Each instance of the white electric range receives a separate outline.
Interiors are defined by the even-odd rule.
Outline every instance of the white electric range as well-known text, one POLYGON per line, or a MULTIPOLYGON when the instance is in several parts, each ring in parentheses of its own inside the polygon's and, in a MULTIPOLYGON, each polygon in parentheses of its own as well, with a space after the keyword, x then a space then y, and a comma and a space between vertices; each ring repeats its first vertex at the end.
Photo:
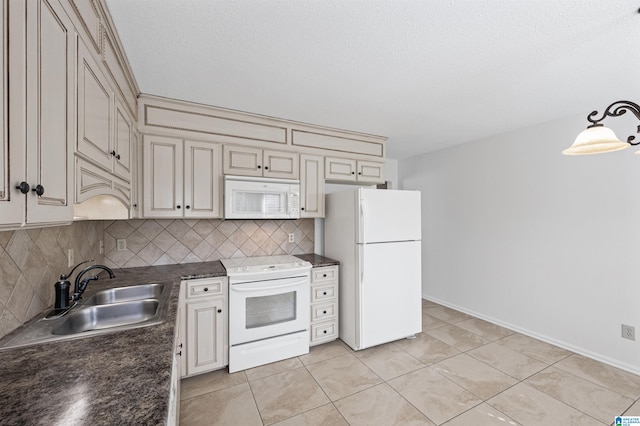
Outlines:
POLYGON ((309 353, 309 321, 310 263, 289 255, 240 258, 221 259, 229 279, 229 372, 234 372, 288 358, 309 353))

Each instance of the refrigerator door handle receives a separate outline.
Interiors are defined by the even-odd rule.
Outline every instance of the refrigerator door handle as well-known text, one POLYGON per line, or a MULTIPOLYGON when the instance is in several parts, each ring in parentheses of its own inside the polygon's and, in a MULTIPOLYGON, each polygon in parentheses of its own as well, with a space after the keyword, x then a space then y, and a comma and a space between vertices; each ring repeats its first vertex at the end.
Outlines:
POLYGON ((365 212, 364 199, 360 198, 360 204, 359 202, 360 208, 360 215, 358 223, 358 242, 362 243, 366 242, 364 240, 364 224, 365 212))

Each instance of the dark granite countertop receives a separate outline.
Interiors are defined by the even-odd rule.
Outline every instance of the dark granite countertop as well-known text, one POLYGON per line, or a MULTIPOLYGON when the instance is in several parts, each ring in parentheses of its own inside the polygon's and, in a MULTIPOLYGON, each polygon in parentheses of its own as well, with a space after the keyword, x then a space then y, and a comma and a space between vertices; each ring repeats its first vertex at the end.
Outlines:
POLYGON ((311 263, 313 267, 319 267, 339 265, 339 261, 326 257, 312 253, 310 254, 299 254, 295 256, 303 260, 307 261, 311 263))
POLYGON ((227 275, 220 261, 189 264, 117 269, 113 280, 103 278, 90 284, 85 294, 87 298, 93 293, 108 288, 154 282, 167 282, 172 284, 172 292, 166 321, 158 325, 76 339, 0 351, 0 377, 2 381, 0 388, 0 424, 85 425, 165 424, 168 410, 171 371, 180 279, 212 277, 227 275))
MULTIPOLYGON (((115 269, 116 278, 110 280, 103 278, 90 284, 84 296, 89 297, 95 292, 109 288, 148 283, 171 283, 171 295, 166 321, 158 325, 97 335, 91 337, 47 343, 0 351, 0 377, 2 381, 0 388, 0 423, 5 424, 123 425, 128 424, 164 424, 167 420, 173 348, 180 280, 213 277, 227 275, 220 261, 185 264, 115 269)), ((338 265, 338 261, 314 254, 296 255, 316 267, 338 265)))

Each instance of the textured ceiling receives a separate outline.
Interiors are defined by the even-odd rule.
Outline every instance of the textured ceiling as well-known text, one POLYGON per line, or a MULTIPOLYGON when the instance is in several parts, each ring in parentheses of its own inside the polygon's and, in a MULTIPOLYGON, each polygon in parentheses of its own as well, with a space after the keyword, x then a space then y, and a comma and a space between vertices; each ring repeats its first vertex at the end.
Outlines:
POLYGON ((146 93, 344 129, 388 136, 388 158, 401 158, 572 115, 589 113, 619 99, 640 100, 640 1, 618 0, 171 0, 106 0, 141 91, 146 93))

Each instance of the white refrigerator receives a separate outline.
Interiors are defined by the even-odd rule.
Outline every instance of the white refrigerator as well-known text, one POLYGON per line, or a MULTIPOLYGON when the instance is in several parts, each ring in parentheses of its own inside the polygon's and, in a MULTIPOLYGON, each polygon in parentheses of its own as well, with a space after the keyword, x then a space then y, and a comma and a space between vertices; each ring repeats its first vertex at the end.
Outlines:
POLYGON ((421 195, 419 191, 387 190, 368 188, 357 189, 326 195, 325 234, 325 255, 340 262, 339 291, 339 337, 356 351, 411 336, 421 332, 421 195))

